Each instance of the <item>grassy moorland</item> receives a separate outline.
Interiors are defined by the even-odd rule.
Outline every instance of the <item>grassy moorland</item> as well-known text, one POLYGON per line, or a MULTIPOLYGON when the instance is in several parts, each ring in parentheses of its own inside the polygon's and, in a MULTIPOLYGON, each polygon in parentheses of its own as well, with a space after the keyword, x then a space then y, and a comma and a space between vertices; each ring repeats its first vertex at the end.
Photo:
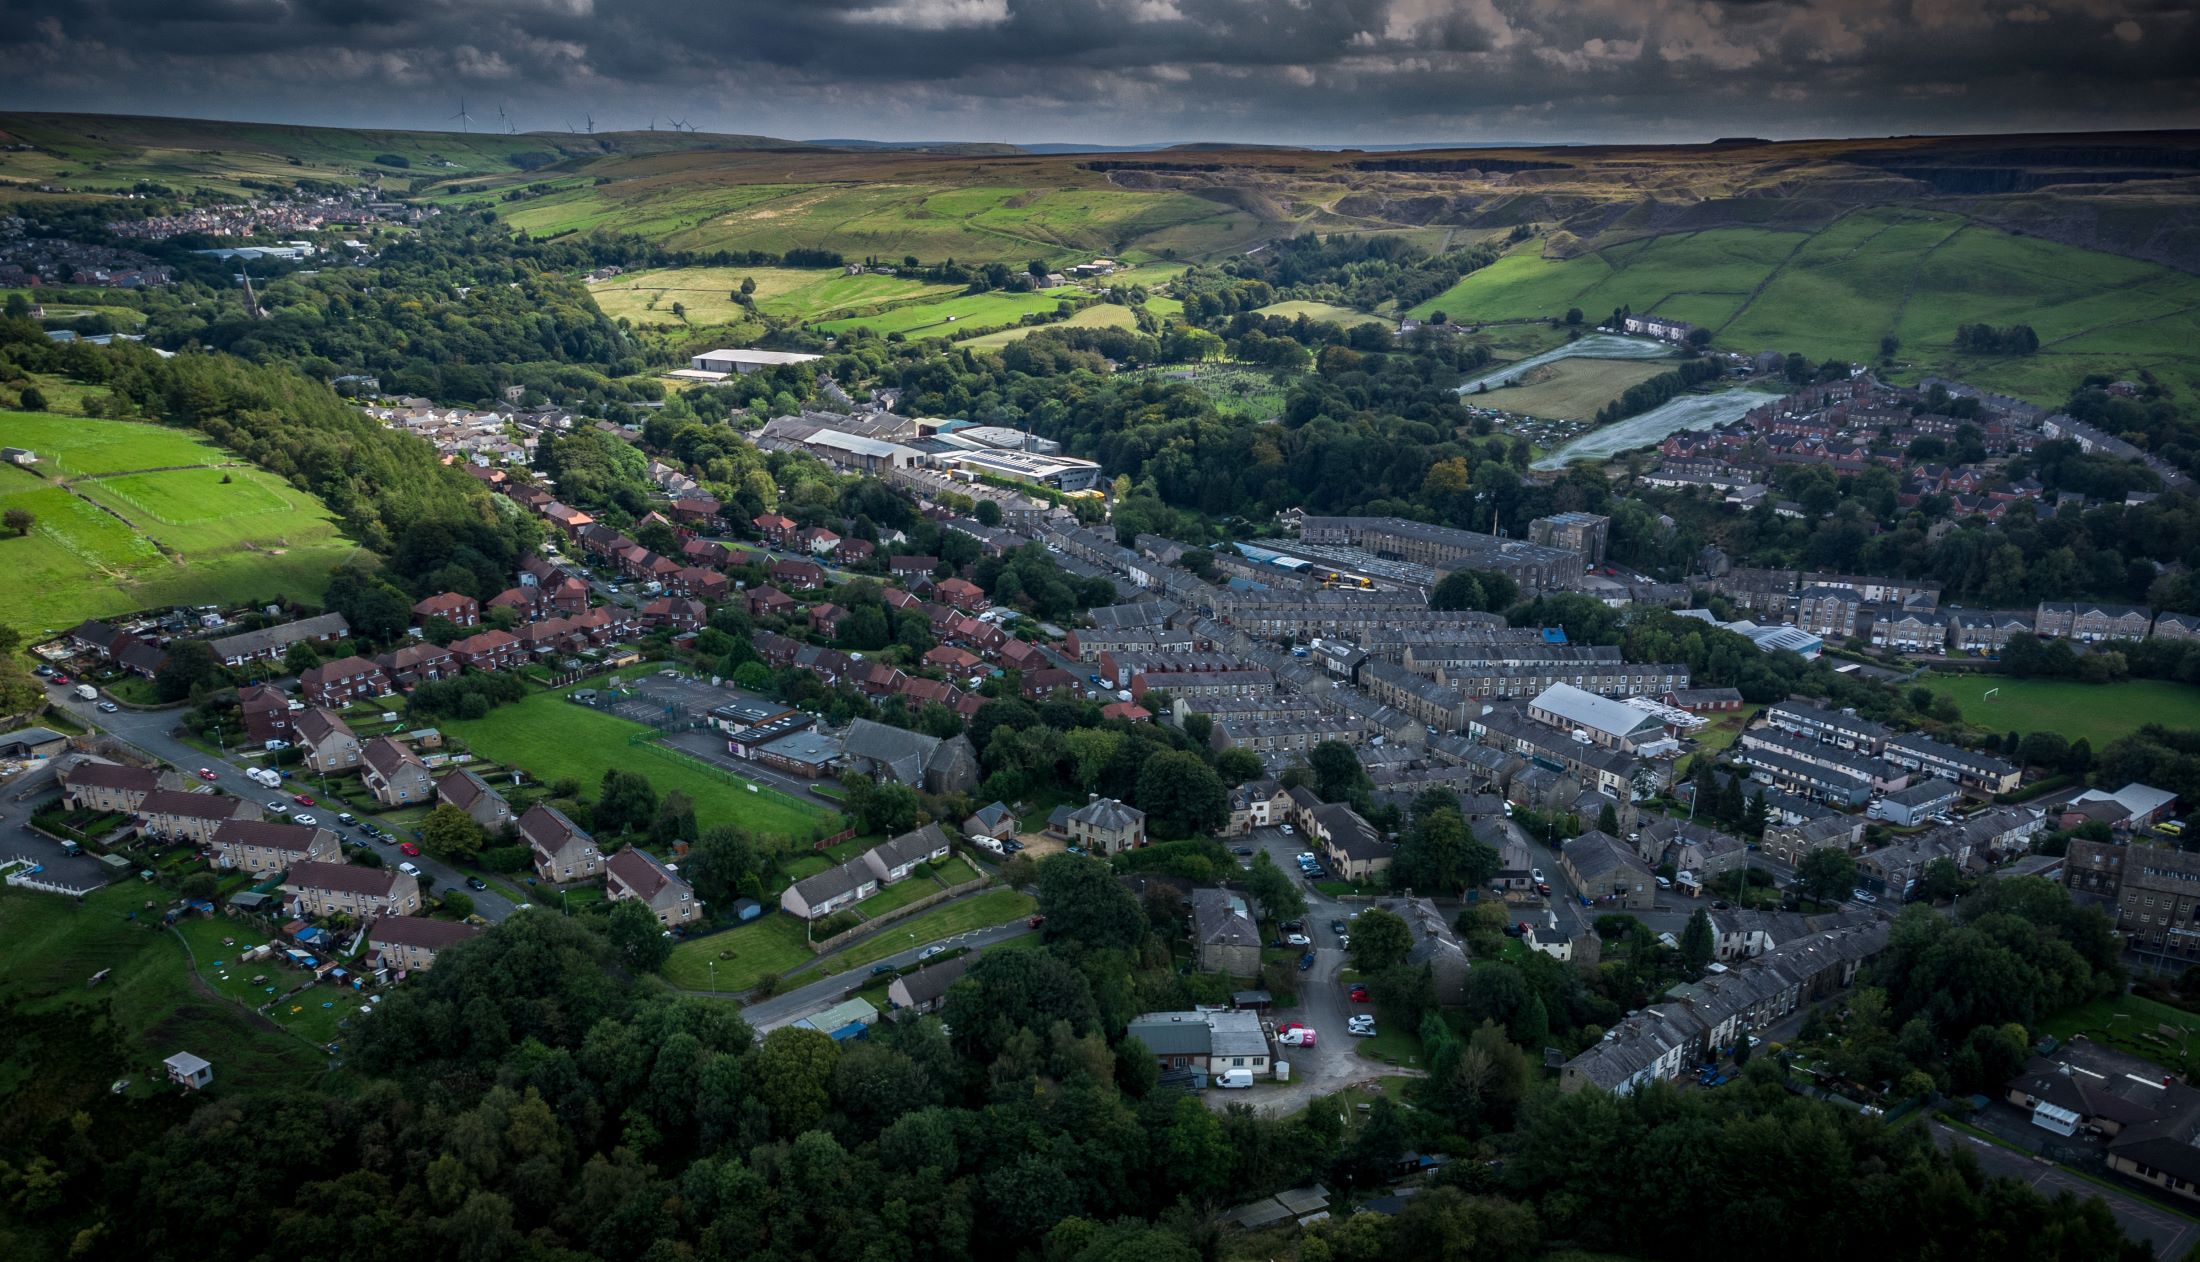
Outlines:
POLYGON ((11 467, 0 471, 0 509, 27 508, 37 519, 28 535, 0 535, 0 567, 17 580, 0 618, 31 634, 63 630, 77 621, 171 603, 230 603, 283 597, 318 600, 331 569, 355 551, 323 504, 281 479, 246 465, 187 431, 146 424, 0 411, 0 444, 30 448, 39 456, 38 474, 11 467))

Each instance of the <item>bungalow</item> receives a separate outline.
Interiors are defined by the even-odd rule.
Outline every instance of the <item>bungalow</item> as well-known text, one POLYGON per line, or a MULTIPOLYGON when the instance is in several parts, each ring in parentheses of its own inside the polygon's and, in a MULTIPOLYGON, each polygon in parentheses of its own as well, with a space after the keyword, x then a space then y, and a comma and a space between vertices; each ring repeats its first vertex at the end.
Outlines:
POLYGON ((446 592, 418 601, 411 609, 415 625, 424 625, 439 617, 457 627, 472 627, 480 624, 480 604, 471 596, 454 592, 446 592))
POLYGON ((149 835, 170 840, 184 840, 201 847, 209 845, 220 824, 235 819, 258 820, 262 812, 255 803, 223 794, 162 789, 147 794, 136 812, 140 828, 149 835))
POLYGON ((654 856, 634 847, 628 847, 613 855, 606 863, 606 897, 612 902, 634 899, 641 901, 665 928, 684 926, 702 918, 703 906, 688 883, 677 876, 673 870, 654 856))
POLYGON ((215 657, 225 665, 234 668, 261 661, 273 661, 282 658, 293 643, 332 643, 350 636, 349 625, 341 613, 328 613, 313 617, 209 640, 208 645, 215 657))
POLYGON ((596 875, 602 861, 592 839, 557 808, 538 802, 520 817, 517 826, 520 837, 528 843, 538 879, 555 884, 587 878, 596 875))
POLYGON ((340 863, 310 861, 293 864, 281 887, 290 897, 292 914, 303 916, 349 915, 358 919, 388 916, 411 916, 421 908, 419 884, 415 877, 393 868, 375 869, 340 863))
POLYGON ((976 953, 968 953, 896 976, 889 985, 888 997, 897 1015, 904 1012, 918 1014, 928 1013, 936 1009, 953 983, 963 975, 977 957, 976 953))
POLYGON ((309 668, 300 674, 300 689, 305 699, 315 705, 338 709, 353 701, 382 696, 390 691, 389 679, 377 664, 357 656, 347 656, 309 668))
POLYGON ((508 802, 479 775, 465 768, 457 768, 445 774, 436 784, 436 796, 439 803, 454 806, 464 811, 486 830, 496 833, 512 821, 513 816, 508 802))
POLYGON ((301 714, 295 724, 296 742, 309 768, 320 773, 349 769, 359 765, 362 747, 360 741, 339 716, 327 709, 315 707, 301 714))
POLYGON ((382 968, 398 972, 422 972, 430 970, 441 952, 479 935, 481 930, 473 925, 414 916, 378 917, 368 930, 367 941, 376 961, 382 968))
POLYGON ((427 765, 409 749, 386 736, 376 736, 364 744, 361 758, 363 783, 383 806, 396 807, 429 800, 435 794, 435 784, 427 765))
POLYGON ((861 858, 882 884, 894 884, 910 876, 920 864, 942 860, 949 856, 950 842, 938 824, 932 823, 913 831, 896 836, 864 853, 861 858))
POLYGON ((806 921, 821 919, 849 907, 877 892, 879 885, 878 877, 863 859, 857 858, 792 884, 781 894, 781 906, 784 911, 806 921))
POLYGON ((272 874, 302 863, 333 865, 342 863, 338 838, 325 828, 238 817, 219 822, 207 842, 214 853, 213 864, 217 869, 272 874))

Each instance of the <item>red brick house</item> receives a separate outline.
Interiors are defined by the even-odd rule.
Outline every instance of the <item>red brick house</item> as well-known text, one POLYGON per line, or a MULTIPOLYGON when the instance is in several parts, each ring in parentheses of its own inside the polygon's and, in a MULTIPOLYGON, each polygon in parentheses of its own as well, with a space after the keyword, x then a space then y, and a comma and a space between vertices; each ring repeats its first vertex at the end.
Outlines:
POLYGON ((708 526, 720 513, 722 504, 712 496, 692 496, 676 500, 670 505, 673 518, 681 524, 691 527, 708 526))
POLYGON ((836 638, 841 622, 849 615, 849 611, 832 603, 828 602, 811 608, 807 620, 812 629, 829 638, 836 638))
POLYGON ((238 690, 239 706, 247 735, 255 743, 274 739, 290 740, 292 736, 292 713, 289 708, 291 699, 280 690, 268 685, 254 685, 238 690))
POLYGON ((790 559, 777 561, 771 565, 769 573, 773 583, 795 590, 821 590, 824 585, 824 570, 814 562, 790 559))
POLYGON ((982 659, 963 649, 950 645, 943 645, 935 647, 924 654, 921 660, 923 665, 939 668, 961 677, 984 667, 982 659))
POLYGON ((935 556, 896 554, 889 559, 889 570, 895 577, 907 580, 931 577, 939 564, 939 558, 935 556))
POLYGON ((449 647, 422 642, 407 645, 390 653, 380 655, 374 660, 398 686, 410 688, 420 683, 450 678, 459 673, 459 659, 449 647))
POLYGON ((746 596, 747 611, 752 615, 768 614, 784 615, 796 608, 797 602, 775 587, 764 586, 749 590, 746 596))
POLYGON ((391 691, 388 677, 377 664, 356 655, 320 664, 303 672, 300 677, 300 688, 304 698, 313 704, 339 710, 351 701, 381 696, 391 691))
POLYGON ((731 590, 731 580, 716 570, 693 565, 677 569, 665 581, 668 590, 709 601, 722 600, 731 590))
POLYGON ((517 665, 523 660, 522 643, 516 636, 501 630, 492 629, 455 642, 448 647, 463 666, 469 670, 498 671, 517 665))
POLYGON ((594 517, 556 501, 552 501, 542 508, 543 516, 570 539, 583 527, 594 523, 594 517))
POLYGON ((558 582, 550 592, 547 603, 550 607, 569 614, 577 614, 587 610, 589 603, 589 590, 585 581, 569 576, 558 582))
POLYGON ((752 521, 752 525, 760 537, 775 544, 783 545, 791 541, 798 527, 794 521, 780 514, 768 513, 757 516, 752 521))
POLYGON ((423 625, 438 616, 458 627, 472 627, 480 624, 480 605, 473 597, 454 592, 445 592, 417 602, 412 608, 413 622, 423 625))
POLYGON ((693 630, 701 626, 707 617, 707 611, 701 602, 686 597, 668 596, 651 600, 642 606, 641 617, 645 627, 669 626, 677 630, 693 630))
POLYGON ((985 591, 973 583, 959 577, 944 580, 937 584, 936 589, 941 600, 953 607, 968 612, 973 612, 985 608, 988 602, 985 591))
POLYGON ((1021 676, 1020 691, 1025 698, 1033 700, 1045 699, 1062 692, 1074 696, 1078 689, 1078 682, 1075 676, 1060 668, 1049 667, 1025 673, 1021 676))
POLYGON ((540 586, 524 585, 510 588, 491 598, 487 607, 491 613, 500 608, 511 609, 519 621, 527 621, 539 616, 543 610, 545 594, 540 586))
POLYGON ((835 555, 843 564, 854 564, 868 561, 877 555, 876 545, 867 540, 858 538, 843 538, 835 550, 835 555))

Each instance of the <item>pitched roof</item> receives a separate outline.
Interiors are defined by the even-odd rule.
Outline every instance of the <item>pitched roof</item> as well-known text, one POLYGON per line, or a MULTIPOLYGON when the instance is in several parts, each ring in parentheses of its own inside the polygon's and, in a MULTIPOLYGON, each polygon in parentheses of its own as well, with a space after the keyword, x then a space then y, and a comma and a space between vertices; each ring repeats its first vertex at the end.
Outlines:
POLYGON ((938 824, 933 823, 889 839, 873 849, 870 853, 878 855, 889 871, 924 859, 948 845, 948 840, 938 824))
POLYGON ((485 796, 503 802, 502 796, 477 774, 467 768, 455 768, 436 783, 439 795, 452 804, 464 809, 470 809, 474 803, 485 796))
POLYGON ((311 889, 384 896, 391 894, 402 875, 393 869, 373 869, 343 863, 301 862, 292 865, 283 883, 283 888, 298 890, 311 889))
POLYGON ((149 793, 159 787, 159 775, 150 769, 96 760, 86 759, 64 770, 59 777, 63 784, 72 789, 80 785, 91 787, 149 793))
POLYGON ((978 956, 973 951, 902 975, 896 983, 907 995, 912 1006, 926 1004, 944 995, 951 985, 966 972, 978 956))
POLYGON ((362 757, 365 764, 386 778, 396 775, 410 767, 426 773, 426 765, 409 749, 386 736, 377 736, 369 740, 363 748, 362 757))
POLYGON ((316 744, 331 734, 354 735, 348 725, 341 717, 326 709, 317 707, 306 711, 294 724, 294 730, 304 742, 316 744))
POLYGON ((168 815, 204 819, 224 819, 233 817, 242 803, 241 799, 220 794, 175 790, 156 790, 147 794, 138 809, 142 815, 168 815))
POLYGON ((516 828, 534 845, 553 855, 572 840, 590 841, 591 837, 571 821, 561 810, 539 801, 520 817, 516 828))
POLYGON ((1100 831, 1117 832, 1131 829, 1142 823, 1145 817, 1144 812, 1117 799, 1104 797, 1098 798, 1071 812, 1069 818, 1100 831))
POLYGON ((478 936, 482 931, 474 926, 458 922, 436 920, 419 916, 377 917, 369 928, 368 942, 374 945, 404 945, 439 951, 478 936))
POLYGON ((270 821, 231 818, 223 821, 216 829, 213 840, 215 845, 248 845, 300 854, 308 853, 320 837, 327 834, 327 830, 317 827, 270 821))
POLYGON ((606 864, 607 871, 616 877, 643 900, 653 902, 659 893, 671 887, 687 888, 687 883, 683 881, 654 856, 630 845, 610 857, 606 864))

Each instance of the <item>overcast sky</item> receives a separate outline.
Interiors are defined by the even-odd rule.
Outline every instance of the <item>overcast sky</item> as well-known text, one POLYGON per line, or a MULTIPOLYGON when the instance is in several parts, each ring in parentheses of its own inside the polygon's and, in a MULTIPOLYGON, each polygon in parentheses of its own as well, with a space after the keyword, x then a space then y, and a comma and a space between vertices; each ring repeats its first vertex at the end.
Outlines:
POLYGON ((1325 143, 1655 140, 2200 125, 2200 15, 2187 0, 0 0, 0 107, 167 114, 405 128, 448 128, 462 95, 480 128, 496 128, 500 106, 523 129, 563 130, 593 113, 598 130, 648 127, 653 116, 679 116, 703 130, 784 136, 1130 143, 1169 140, 1325 143))

